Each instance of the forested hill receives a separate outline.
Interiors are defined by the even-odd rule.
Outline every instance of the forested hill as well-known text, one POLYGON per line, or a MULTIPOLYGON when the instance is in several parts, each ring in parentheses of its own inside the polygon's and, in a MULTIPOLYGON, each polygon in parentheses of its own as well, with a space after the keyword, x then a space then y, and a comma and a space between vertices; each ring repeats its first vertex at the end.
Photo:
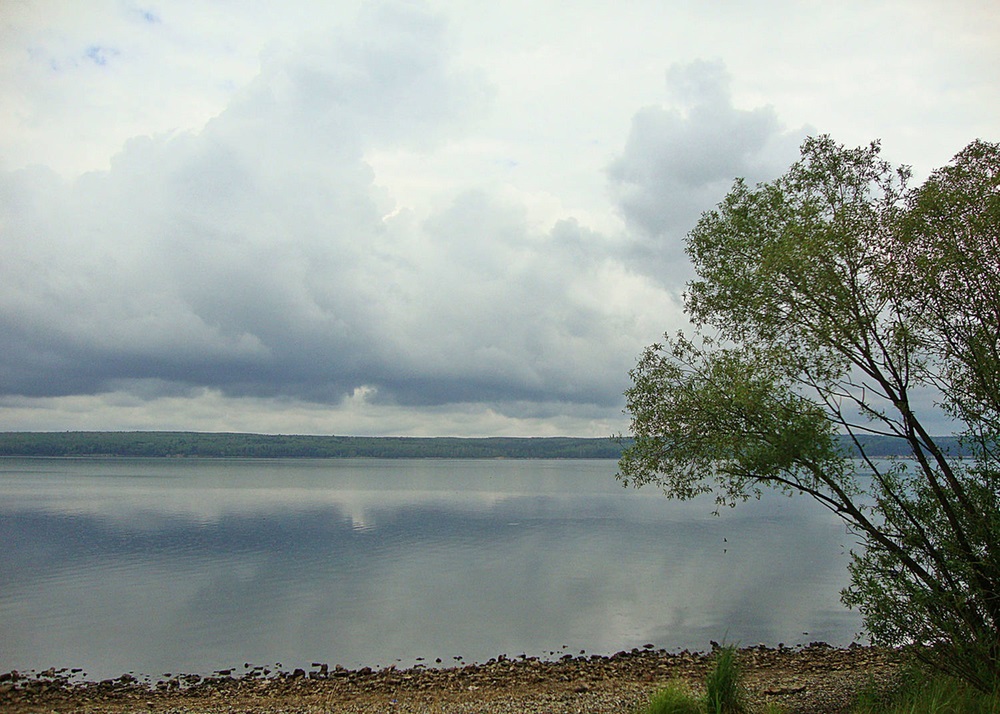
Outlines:
MULTIPOLYGON (((186 432, 0 432, 0 456, 74 457, 87 456, 253 458, 582 458, 616 459, 621 455, 622 444, 610 438, 540 437, 536 438, 378 437, 279 435, 186 432)), ((897 455, 905 456, 898 441, 880 437, 864 437, 867 454, 876 458, 897 455)), ((954 438, 943 438, 938 442, 953 455, 962 455, 954 438)))
POLYGON ((0 432, 0 456, 90 456, 264 458, 343 458, 362 457, 385 458, 595 458, 618 459, 622 447, 610 438, 578 438, 560 437, 538 438, 368 437, 334 436, 271 435, 225 433, 172 432, 0 432))

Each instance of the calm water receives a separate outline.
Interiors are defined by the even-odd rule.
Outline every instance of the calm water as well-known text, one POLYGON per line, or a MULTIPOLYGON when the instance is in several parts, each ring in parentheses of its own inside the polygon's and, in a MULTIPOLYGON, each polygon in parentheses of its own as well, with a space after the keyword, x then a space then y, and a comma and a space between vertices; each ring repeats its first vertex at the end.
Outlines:
POLYGON ((444 665, 486 660, 499 654, 559 655, 566 651, 607 654, 649 643, 669 649, 706 649, 710 640, 795 645, 818 639, 844 646, 856 638, 860 619, 838 603, 851 541, 838 522, 805 498, 770 497, 712 517, 710 501, 670 502, 655 490, 624 490, 614 479, 614 461, 0 459, 0 670, 82 666, 91 679, 133 672, 155 676, 169 672, 204 673, 245 663, 308 667, 311 662, 376 667, 441 658, 444 665))

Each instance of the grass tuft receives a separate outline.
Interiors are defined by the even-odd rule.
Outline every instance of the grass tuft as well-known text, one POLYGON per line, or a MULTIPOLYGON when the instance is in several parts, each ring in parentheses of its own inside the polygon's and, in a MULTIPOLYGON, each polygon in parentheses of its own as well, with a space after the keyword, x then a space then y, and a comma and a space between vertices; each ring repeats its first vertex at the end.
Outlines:
POLYGON ((694 696, 686 686, 679 682, 672 682, 652 696, 644 712, 646 714, 704 714, 704 709, 700 700, 694 696))
POLYGON ((737 653, 735 647, 731 646, 721 647, 716 656, 715 663, 706 680, 706 703, 709 714, 744 714, 746 710, 740 682, 740 672, 737 660, 737 653))
MULTIPOLYGON (((729 646, 720 649, 716 655, 714 666, 707 676, 705 683, 705 697, 698 697, 680 682, 672 682, 653 696, 644 710, 644 714, 746 714, 748 710, 744 702, 736 651, 735 647, 729 646)), ((770 707, 768 712, 778 712, 777 707, 770 707)))
POLYGON ((954 678, 939 674, 929 674, 915 667, 905 674, 896 686, 887 690, 869 686, 858 696, 852 714, 995 714, 1000 711, 1000 689, 990 694, 982 692, 954 678))

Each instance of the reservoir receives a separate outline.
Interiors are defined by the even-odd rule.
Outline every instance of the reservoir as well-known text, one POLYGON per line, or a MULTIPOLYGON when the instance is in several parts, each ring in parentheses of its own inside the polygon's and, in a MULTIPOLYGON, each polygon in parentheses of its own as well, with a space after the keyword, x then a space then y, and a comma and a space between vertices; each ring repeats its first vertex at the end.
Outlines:
POLYGON ((806 498, 769 495, 715 515, 711 497, 685 502, 668 501, 656 488, 625 489, 615 480, 616 462, 603 460, 213 459, 0 459, 0 671, 79 667, 93 680, 130 672, 155 677, 168 673, 208 674, 219 669, 255 665, 308 668, 313 661, 348 667, 448 666, 522 654, 554 659, 567 653, 608 654, 649 644, 669 650, 707 650, 712 640, 737 644, 798 645, 821 640, 840 647, 859 639, 860 616, 839 604, 839 590, 848 584, 848 552, 857 545, 840 521, 806 498))

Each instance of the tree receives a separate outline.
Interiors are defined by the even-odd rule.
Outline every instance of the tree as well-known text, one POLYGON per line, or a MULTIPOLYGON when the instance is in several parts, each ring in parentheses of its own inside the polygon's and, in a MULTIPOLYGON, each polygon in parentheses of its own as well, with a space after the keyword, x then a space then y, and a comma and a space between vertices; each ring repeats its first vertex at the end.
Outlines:
POLYGON ((618 478, 627 485, 657 484, 673 499, 713 492, 718 503, 731 506, 761 495, 763 489, 806 494, 843 519, 860 543, 850 565, 851 583, 842 593, 845 604, 858 608, 873 643, 909 647, 925 661, 986 691, 1000 684, 1000 396, 1000 144, 973 142, 917 189, 910 188, 910 169, 892 167, 880 157, 879 143, 850 150, 823 136, 805 140, 800 159, 779 179, 751 188, 739 179, 715 210, 705 213, 686 241, 697 275, 684 299, 694 329, 648 347, 634 367, 626 397, 634 442, 621 455, 618 478), (863 451, 866 434, 882 434, 904 442, 908 458, 877 460, 863 451), (975 457, 968 461, 949 456, 932 432, 943 417, 975 457))

